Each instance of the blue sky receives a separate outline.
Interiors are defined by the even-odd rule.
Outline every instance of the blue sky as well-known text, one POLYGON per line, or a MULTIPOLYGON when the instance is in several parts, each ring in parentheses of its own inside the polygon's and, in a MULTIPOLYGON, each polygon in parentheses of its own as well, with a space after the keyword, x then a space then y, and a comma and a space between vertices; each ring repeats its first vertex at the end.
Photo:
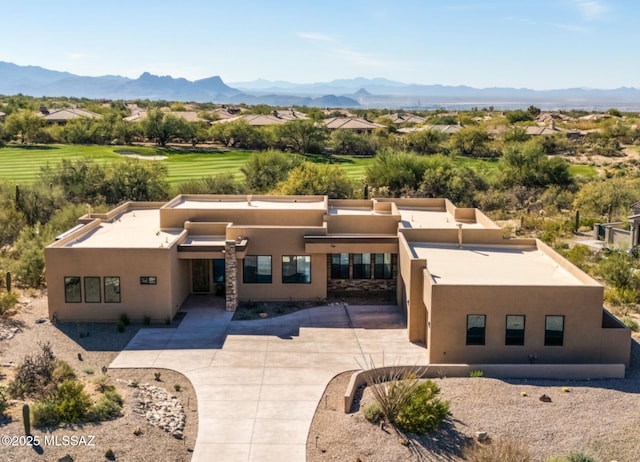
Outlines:
POLYGON ((382 77, 407 83, 465 85, 483 88, 501 86, 547 89, 572 87, 613 88, 624 86, 640 87, 640 62, 637 49, 640 39, 640 3, 636 0, 344 0, 180 0, 56 0, 3 0, 0 60, 93 76, 113 74, 136 78, 144 71, 194 80, 219 74, 226 83, 262 79, 307 83, 358 77, 382 77))

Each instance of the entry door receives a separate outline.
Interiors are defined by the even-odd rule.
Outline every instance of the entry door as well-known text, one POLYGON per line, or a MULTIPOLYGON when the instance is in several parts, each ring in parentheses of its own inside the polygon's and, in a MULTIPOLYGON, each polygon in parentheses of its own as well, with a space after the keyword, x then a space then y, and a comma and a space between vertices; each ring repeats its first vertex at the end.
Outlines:
POLYGON ((198 293, 206 293, 210 292, 210 265, 209 260, 200 259, 192 260, 192 288, 193 292, 198 293))

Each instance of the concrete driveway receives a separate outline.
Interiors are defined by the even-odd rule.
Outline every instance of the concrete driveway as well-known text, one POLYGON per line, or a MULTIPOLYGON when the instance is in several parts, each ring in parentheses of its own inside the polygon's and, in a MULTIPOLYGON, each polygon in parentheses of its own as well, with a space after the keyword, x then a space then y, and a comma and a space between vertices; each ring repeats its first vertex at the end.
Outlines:
POLYGON ((192 460, 199 462, 216 460, 228 462, 243 461, 304 461, 309 428, 318 403, 329 381, 340 372, 359 369, 364 357, 373 359, 376 365, 387 364, 426 365, 425 349, 408 342, 405 325, 398 306, 321 306, 274 318, 249 321, 231 321, 233 313, 224 312, 223 301, 209 297, 192 296, 182 309, 187 313, 178 328, 142 328, 109 367, 114 368, 167 368, 184 374, 194 386, 198 401, 198 434, 192 460))

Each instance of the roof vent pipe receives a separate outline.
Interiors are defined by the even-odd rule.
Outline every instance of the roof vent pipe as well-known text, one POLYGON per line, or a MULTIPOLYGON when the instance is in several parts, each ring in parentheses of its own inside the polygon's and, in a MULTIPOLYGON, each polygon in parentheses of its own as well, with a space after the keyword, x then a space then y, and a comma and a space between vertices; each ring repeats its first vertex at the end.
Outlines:
POLYGON ((462 223, 458 223, 457 225, 458 227, 458 248, 462 248, 462 228, 463 224, 462 223))

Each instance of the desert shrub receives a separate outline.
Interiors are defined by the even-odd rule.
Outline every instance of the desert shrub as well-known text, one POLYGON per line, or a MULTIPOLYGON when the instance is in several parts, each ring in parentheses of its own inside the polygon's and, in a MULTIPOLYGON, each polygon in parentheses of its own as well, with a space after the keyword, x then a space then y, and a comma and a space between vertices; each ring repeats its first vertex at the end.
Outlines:
POLYGON ((117 323, 116 330, 120 333, 121 333, 125 331, 126 324, 121 320, 117 323))
POLYGON ((15 292, 7 292, 0 295, 0 316, 8 315, 14 312, 15 307, 18 302, 18 298, 15 292))
POLYGON ((40 344, 40 352, 25 357, 22 362, 18 365, 14 379, 9 385, 9 393, 14 398, 22 398, 26 395, 34 396, 43 395, 48 384, 52 382, 52 378, 53 372, 56 366, 56 359, 49 343, 40 344))
POLYGON ((122 397, 114 391, 106 391, 102 397, 94 404, 89 408, 86 414, 86 421, 96 422, 108 420, 119 417, 121 415, 122 405, 122 397))
POLYGON ((629 316, 625 316, 622 318, 622 322, 634 332, 636 332, 640 331, 640 326, 638 322, 634 319, 629 316))
POLYGON ((531 455, 527 449, 519 442, 508 440, 498 440, 487 443, 474 443, 464 449, 464 460, 470 462, 511 462, 515 461, 522 462, 530 462, 533 460, 531 455))
POLYGON ((70 364, 63 360, 56 359, 54 369, 52 373, 52 382, 57 383, 61 383, 67 380, 72 380, 76 378, 76 374, 70 364))
POLYGON ((433 431, 446 419, 449 413, 449 406, 447 402, 441 400, 437 397, 441 390, 436 383, 430 380, 426 380, 415 387, 410 394, 410 398, 400 409, 396 419, 395 423, 401 430, 417 434, 421 434, 433 431))
POLYGON ((8 407, 7 398, 8 393, 7 392, 6 387, 2 386, 0 386, 0 416, 2 416, 8 407))
POLYGON ((84 390, 84 384, 73 380, 65 380, 58 388, 55 399, 55 409, 61 422, 75 423, 84 418, 91 405, 91 400, 89 396, 84 390))
POLYGON ((595 458, 583 453, 572 453, 566 456, 554 457, 547 459, 547 462, 598 462, 595 458))
POLYGON ((93 381, 97 388, 101 393, 105 393, 107 391, 113 391, 115 388, 111 382, 110 377, 105 374, 98 375, 93 381))
POLYGON ((484 373, 483 371, 478 369, 479 370, 473 370, 469 373, 469 377, 474 378, 480 378, 484 377, 484 373))
POLYGON ((363 411, 364 416, 366 420, 372 423, 376 424, 383 420, 384 416, 377 402, 374 402, 366 407, 363 411))
POLYGON ((32 419, 34 427, 45 427, 58 425, 60 421, 55 404, 51 401, 40 401, 33 404, 32 409, 32 419))
POLYGON ((128 326, 130 324, 130 320, 127 314, 127 313, 122 312, 119 319, 125 326, 128 326))

